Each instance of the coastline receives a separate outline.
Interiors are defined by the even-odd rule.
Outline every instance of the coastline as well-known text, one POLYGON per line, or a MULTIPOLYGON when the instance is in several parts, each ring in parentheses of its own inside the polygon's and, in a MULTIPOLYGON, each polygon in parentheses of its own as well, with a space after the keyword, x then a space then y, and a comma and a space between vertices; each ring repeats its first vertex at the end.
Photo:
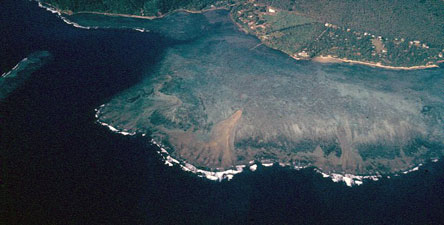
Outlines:
POLYGON ((338 58, 330 56, 317 56, 313 58, 312 57, 311 61, 321 63, 343 63, 358 64, 373 67, 388 69, 395 70, 415 70, 424 69, 435 68, 439 67, 439 66, 435 64, 419 66, 405 67, 401 67, 382 65, 381 63, 369 62, 359 61, 355 60, 351 60, 344 58, 338 58))
POLYGON ((443 63, 444 63, 444 60, 439 61, 435 64, 417 66, 405 67, 399 66, 401 67, 383 65, 380 63, 362 61, 346 59, 347 58, 339 58, 328 55, 329 56, 316 56, 312 58, 299 58, 292 55, 281 50, 268 45, 261 40, 254 34, 251 33, 246 29, 239 23, 234 19, 232 13, 230 13, 230 18, 234 24, 238 27, 238 29, 248 35, 252 35, 256 37, 263 45, 281 52, 289 56, 297 61, 306 60, 310 60, 314 62, 323 63, 341 63, 358 64, 367 66, 372 67, 387 69, 394 70, 415 70, 435 68, 439 67, 437 64, 443 63))
POLYGON ((41 1, 37 0, 36 0, 39 4, 40 7, 53 9, 52 10, 52 11, 56 11, 60 16, 65 15, 71 16, 77 14, 90 14, 101 15, 119 17, 135 18, 152 20, 155 19, 159 19, 174 13, 181 12, 191 13, 195 14, 199 13, 203 13, 216 10, 226 9, 233 5, 230 5, 222 7, 214 7, 207 9, 197 10, 181 9, 177 9, 167 13, 159 15, 160 16, 146 16, 129 14, 111 13, 105 12, 87 11, 83 11, 75 12, 68 10, 62 10, 50 4, 46 3, 42 3, 41 1))
MULTIPOLYGON (((255 171, 259 163, 265 167, 277 165, 283 167, 287 167, 298 170, 301 169, 306 168, 311 165, 305 166, 300 166, 268 161, 260 162, 251 162, 246 165, 237 165, 230 169, 216 172, 199 169, 185 161, 181 162, 178 160, 171 157, 168 152, 161 144, 155 142, 154 140, 150 139, 152 143, 159 147, 160 151, 157 152, 161 154, 166 164, 170 166, 179 165, 184 171, 188 171, 193 173, 200 177, 204 177, 211 180, 220 181, 227 179, 230 180, 234 175, 242 172, 248 165, 251 171, 255 171)), ((363 180, 370 179, 375 181, 382 177, 381 175, 377 174, 376 175, 360 176, 351 174, 327 173, 323 173, 321 170, 314 168, 315 172, 321 173, 324 178, 329 178, 336 182, 343 181, 349 186, 358 185, 362 184, 363 180)), ((113 132, 125 135, 133 136, 137 135, 146 136, 144 133, 129 132, 124 130, 122 131, 110 125, 97 120, 98 123, 109 128, 113 132)), ((66 23, 75 24, 67 20, 62 16, 60 11, 55 11, 66 23)), ((416 171, 418 167, 399 173, 406 173, 416 171)), ((41 6, 52 12, 47 6, 41 6)), ((354 62, 359 64, 359 61, 354 62)), ((339 62, 345 62, 340 60, 339 60, 339 62)))
MULTIPOLYGON (((345 173, 331 172, 324 172, 320 169, 311 165, 299 165, 282 163, 268 160, 256 161, 251 161, 247 164, 243 165, 235 165, 228 169, 216 169, 212 171, 197 168, 197 167, 185 161, 181 161, 172 157, 167 150, 167 148, 150 137, 149 142, 158 147, 157 153, 161 155, 164 164, 171 167, 175 166, 179 166, 183 171, 192 173, 199 177, 205 178, 214 181, 221 182, 225 180, 229 181, 236 175, 248 170, 251 172, 255 172, 260 164, 263 167, 272 167, 277 166, 295 170, 310 169, 319 174, 324 178, 327 178, 336 183, 340 182, 344 182, 347 187, 361 186, 366 181, 377 181, 384 178, 388 179, 406 174, 417 171, 425 164, 419 164, 414 167, 404 171, 400 171, 396 173, 382 175, 378 173, 373 175, 357 175, 345 173)), ((124 136, 140 136, 144 138, 149 138, 145 133, 131 132, 124 130, 122 131, 117 128, 110 125, 99 120, 99 115, 101 108, 105 106, 105 104, 103 104, 95 109, 95 113, 96 123, 108 128, 112 132, 120 134, 124 136)), ((436 158, 434 158, 429 161, 434 164, 440 160, 436 158)))
MULTIPOLYGON (((167 13, 157 16, 146 16, 127 14, 111 13, 103 12, 87 11, 73 12, 69 10, 61 10, 48 3, 43 3, 38 0, 36 0, 41 8, 44 8, 49 11, 56 14, 66 23, 74 26, 74 27, 86 29, 96 28, 98 27, 86 27, 82 26, 63 17, 63 15, 67 15, 71 16, 77 14, 92 14, 119 17, 133 18, 153 20, 162 18, 174 13, 178 12, 195 13, 204 13, 209 11, 220 10, 224 9, 227 10, 235 4, 233 4, 221 7, 215 7, 207 9, 199 10, 177 9, 167 13)), ((434 68, 438 68, 440 63, 444 63, 444 60, 439 61, 435 64, 416 66, 407 67, 399 66, 392 66, 382 65, 381 63, 352 60, 344 58, 339 58, 328 55, 329 56, 324 56, 316 56, 310 59, 311 61, 321 63, 343 63, 356 64, 379 68, 394 70, 417 70, 434 68)), ((238 27, 238 29, 247 34, 250 34, 242 25, 235 21, 231 12, 230 13, 230 18, 234 24, 238 27)), ((294 59, 298 61, 302 59, 297 58, 279 49, 274 49, 280 51, 294 59)), ((136 28, 133 29, 141 32, 146 32, 146 30, 136 28)), ((271 48, 270 46, 269 46, 259 39, 261 43, 271 48)), ((256 35, 253 36, 257 37, 256 35)))
POLYGON ((128 14, 110 13, 105 12, 85 11, 75 12, 67 11, 63 11, 59 10, 60 13, 68 15, 83 14, 92 14, 109 16, 120 17, 137 18, 142 19, 146 19, 150 20, 164 18, 164 17, 174 13, 181 12, 191 13, 194 14, 203 13, 216 10, 229 9, 226 7, 214 7, 214 8, 199 10, 178 9, 158 16, 145 16, 128 14))
POLYGON ((62 11, 48 4, 40 2, 39 0, 36 0, 38 4, 39 7, 44 9, 54 14, 58 14, 57 15, 61 20, 67 24, 71 25, 77 28, 86 29, 96 29, 99 27, 88 27, 82 26, 65 18, 63 15, 62 11))

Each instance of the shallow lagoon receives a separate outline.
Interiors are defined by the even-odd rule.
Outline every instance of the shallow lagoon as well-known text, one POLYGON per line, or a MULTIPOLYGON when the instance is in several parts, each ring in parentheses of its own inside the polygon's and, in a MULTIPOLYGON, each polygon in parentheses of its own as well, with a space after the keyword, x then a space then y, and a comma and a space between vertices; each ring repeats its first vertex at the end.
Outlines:
POLYGON ((173 157, 201 168, 223 170, 255 161, 274 162, 297 167, 314 166, 327 173, 347 173, 363 175, 388 174, 404 171, 442 155, 444 149, 443 112, 443 85, 444 77, 442 69, 407 71, 388 70, 348 64, 324 64, 296 61, 284 54, 260 45, 257 39, 239 32, 224 9, 198 14, 176 13, 161 19, 151 21, 142 19, 109 17, 99 15, 79 14, 68 18, 82 26, 93 27, 118 27, 144 29, 181 41, 168 49, 160 62, 141 82, 117 95, 110 101, 101 106, 97 115, 101 123, 107 124, 124 133, 150 134, 155 141, 164 145, 173 157))
POLYGON ((212 182, 182 171, 179 167, 165 167, 157 154, 158 147, 148 144, 149 139, 138 136, 124 136, 110 132, 108 128, 97 125, 94 109, 140 81, 140 74, 147 74, 148 61, 155 63, 163 51, 158 49, 172 44, 152 34, 126 30, 81 30, 65 24, 60 20, 31 2, 6 0, 2 4, 4 10, 0 17, 2 35, 0 39, 3 48, 1 62, 9 61, 9 69, 33 51, 47 50, 54 55, 54 61, 32 74, 29 80, 0 104, 0 148, 2 163, 1 193, 6 212, 6 224, 227 224, 254 224, 258 223, 275 224, 439 224, 443 221, 444 201, 444 174, 442 161, 432 164, 426 164, 417 171, 404 175, 374 182, 368 181, 364 185, 346 188, 344 183, 334 183, 309 169, 299 171, 276 167, 265 168, 259 165, 255 172, 246 171, 236 176, 229 182, 212 182))

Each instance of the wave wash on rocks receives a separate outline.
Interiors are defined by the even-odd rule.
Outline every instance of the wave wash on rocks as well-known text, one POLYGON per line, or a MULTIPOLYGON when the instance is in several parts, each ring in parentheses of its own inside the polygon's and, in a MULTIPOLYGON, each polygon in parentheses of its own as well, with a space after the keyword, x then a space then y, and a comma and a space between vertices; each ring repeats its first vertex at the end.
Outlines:
MULTIPOLYGON (((298 62, 279 52, 260 45, 257 39, 239 32, 229 18, 228 13, 222 10, 190 15, 194 22, 190 23, 185 13, 177 13, 156 21, 156 27, 161 27, 162 21, 175 22, 174 26, 181 28, 177 44, 165 50, 165 54, 154 70, 139 83, 117 95, 99 109, 97 115, 99 122, 130 134, 149 134, 153 141, 164 147, 172 157, 206 171, 222 171, 235 168, 239 165, 248 165, 252 161, 269 161, 297 167, 313 166, 327 174, 353 174, 361 176, 400 173, 432 159, 441 157, 444 148, 443 103, 443 88, 444 74, 442 69, 407 71, 386 70, 361 66, 334 64, 328 65, 311 62, 298 62)), ((168 30, 167 38, 174 38, 175 33, 168 30)), ((137 24, 153 22, 137 20, 137 24)), ((161 33, 168 29, 163 29, 152 31, 161 33)), ((94 15, 94 22, 100 21, 98 17, 94 15)))

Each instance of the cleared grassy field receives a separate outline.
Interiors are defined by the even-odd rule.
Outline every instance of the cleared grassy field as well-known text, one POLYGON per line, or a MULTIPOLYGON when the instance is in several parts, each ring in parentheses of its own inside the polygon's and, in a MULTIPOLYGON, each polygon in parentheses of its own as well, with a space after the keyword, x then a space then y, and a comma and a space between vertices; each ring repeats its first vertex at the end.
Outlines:
POLYGON ((300 15, 286 11, 278 11, 278 12, 271 14, 265 14, 264 13, 263 18, 266 22, 272 29, 271 32, 290 28, 297 26, 308 24, 316 22, 316 21, 310 18, 300 15))

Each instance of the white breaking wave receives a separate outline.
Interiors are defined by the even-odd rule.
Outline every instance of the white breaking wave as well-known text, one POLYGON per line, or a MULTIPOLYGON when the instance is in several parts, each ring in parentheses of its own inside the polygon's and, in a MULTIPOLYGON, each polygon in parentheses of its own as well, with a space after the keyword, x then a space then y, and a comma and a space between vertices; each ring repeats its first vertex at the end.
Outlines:
POLYGON ((405 174, 415 171, 419 170, 419 167, 423 165, 421 164, 418 165, 418 166, 403 172, 401 173, 405 174))
POLYGON ((119 131, 118 129, 108 124, 103 122, 98 121, 96 121, 100 124, 107 127, 112 131, 116 133, 123 134, 121 135, 128 136, 126 135, 132 136, 136 134, 136 132, 135 132, 119 131))
POLYGON ((191 172, 197 175, 197 176, 206 178, 215 181, 221 181, 225 179, 230 180, 237 174, 243 172, 243 169, 247 166, 243 165, 240 165, 236 166, 232 169, 227 170, 223 171, 213 172, 215 171, 208 171, 196 168, 195 166, 186 162, 182 162, 182 163, 178 160, 171 157, 165 148, 161 144, 156 142, 155 140, 151 140, 151 142, 160 148, 162 150, 160 152, 165 162, 165 164, 169 166, 178 165, 180 166, 182 170, 191 172))
POLYGON ((58 15, 58 17, 64 21, 66 23, 75 27, 85 29, 96 29, 99 27, 90 27, 82 26, 78 24, 67 19, 66 17, 62 16, 62 13, 58 10, 47 5, 42 4, 39 0, 38 2, 38 6, 45 9, 50 12, 58 15))
MULTIPOLYGON (((130 136, 136 135, 136 132, 128 132, 127 130, 123 129, 122 131, 112 126, 111 125, 101 121, 97 120, 97 124, 98 122, 100 125, 108 127, 111 131, 117 133, 121 134, 125 136, 129 135, 130 136)), ((101 108, 105 106, 104 104, 100 106, 99 109, 95 109, 96 112, 95 117, 98 118, 98 114, 100 113, 101 108)))
POLYGON ((141 32, 149 32, 151 31, 143 28, 134 28, 134 30, 141 32))
POLYGON ((347 186, 351 187, 355 185, 362 185, 364 180, 369 180, 378 181, 382 176, 378 174, 378 175, 361 176, 350 174, 344 174, 332 173, 328 174, 321 171, 317 169, 313 169, 317 172, 321 174, 325 178, 329 178, 334 182, 340 182, 340 181, 344 182, 347 186))
POLYGON ((0 76, 1 77, 5 78, 6 77, 9 75, 20 66, 20 64, 28 60, 28 58, 25 58, 23 59, 17 64, 9 71, 4 73, 0 76))
MULTIPOLYGON (((77 28, 86 29, 99 29, 99 27, 95 26, 83 26, 79 24, 69 20, 65 17, 64 17, 60 11, 47 5, 43 4, 39 1, 37 1, 39 6, 40 7, 45 9, 50 12, 55 14, 67 24, 71 25, 77 28)), ((142 28, 134 28, 132 29, 141 32, 150 32, 150 30, 142 28)))
MULTIPOLYGON (((250 161, 248 165, 238 165, 230 169, 223 171, 208 171, 200 169, 189 163, 180 161, 170 156, 170 155, 163 145, 151 139, 151 143, 152 143, 160 148, 158 152, 162 157, 166 165, 171 166, 177 165, 181 167, 182 170, 194 173, 198 176, 206 178, 215 181, 221 181, 225 179, 230 180, 237 174, 243 172, 244 168, 248 166, 249 170, 253 172, 257 170, 258 166, 254 161, 250 161)), ((383 177, 381 174, 361 176, 360 175, 331 173, 325 173, 314 167, 314 171, 321 174, 325 178, 330 178, 334 182, 344 182, 349 187, 358 186, 364 183, 364 180, 368 180, 377 181, 383 177)), ((116 128, 106 123, 97 120, 98 123, 109 128, 113 132, 125 135, 129 135, 131 136, 136 135, 136 132, 120 131, 116 128)), ((418 171, 423 164, 419 164, 419 165, 411 169, 401 172, 403 175, 411 172, 418 171)), ((269 167, 274 166, 275 163, 267 161, 263 161, 259 163, 264 167, 269 167)), ((293 165, 292 168, 298 170, 307 168, 309 166, 293 165)), ((290 167, 290 164, 278 163, 276 164, 282 167, 290 167)), ((98 118, 98 114, 100 113, 100 109, 96 109, 96 113, 95 117, 98 118)), ((431 162, 437 162, 439 159, 432 159, 431 162)), ((103 107, 105 105, 101 105, 99 108, 103 107)), ((142 136, 146 136, 146 134, 142 134, 142 136)), ((386 176, 386 178, 390 178, 390 176, 386 176)), ((395 176, 399 176, 397 173, 395 176)))
POLYGON ((262 166, 266 167, 270 167, 273 166, 273 163, 262 163, 261 162, 262 166))
MULTIPOLYGON (((243 169, 248 166, 249 170, 253 172, 257 170, 258 165, 255 161, 251 161, 246 165, 238 165, 229 170, 214 172, 216 171, 208 171, 200 169, 189 163, 180 161, 170 156, 170 155, 163 145, 157 142, 153 139, 150 141, 161 149, 158 152, 162 157, 166 165, 171 166, 177 165, 181 167, 182 170, 191 172, 200 177, 203 177, 215 181, 221 181, 225 179, 230 180, 237 174, 243 172, 243 169)), ((349 187, 358 186, 363 184, 365 180, 379 181, 383 176, 379 174, 373 175, 367 175, 363 176, 350 174, 330 173, 322 172, 320 169, 314 168, 314 171, 321 174, 325 178, 329 178, 334 182, 344 182, 349 187)), ((282 167, 289 167, 298 170, 307 168, 309 166, 298 164, 299 165, 292 164, 278 163, 267 160, 259 162, 263 167, 270 167, 276 164, 282 167)), ((109 128, 113 132, 125 135, 129 135, 131 136, 136 135, 136 132, 129 132, 126 130, 121 131, 118 129, 106 123, 97 120, 98 123, 109 128)), ((413 168, 394 175, 395 176, 399 176, 399 174, 406 174, 411 172, 418 171, 423 164, 420 164, 413 168)), ((98 119, 100 111, 106 104, 102 104, 96 111, 95 117, 98 119)), ((439 159, 432 159, 431 162, 437 162, 439 159)), ((390 179, 389 175, 384 177, 390 179)), ((142 136, 147 136, 143 132, 142 136)))

